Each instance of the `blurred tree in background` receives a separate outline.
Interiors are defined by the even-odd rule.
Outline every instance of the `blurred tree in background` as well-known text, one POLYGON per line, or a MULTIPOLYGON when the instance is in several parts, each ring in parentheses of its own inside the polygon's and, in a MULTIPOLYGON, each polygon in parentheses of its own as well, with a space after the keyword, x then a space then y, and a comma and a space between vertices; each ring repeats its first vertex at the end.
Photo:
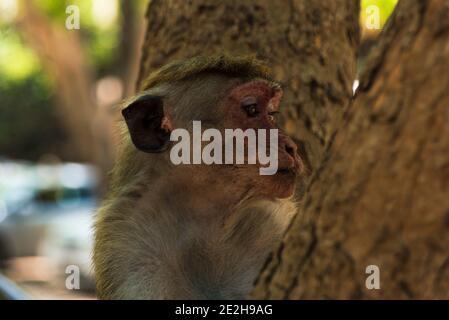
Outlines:
POLYGON ((124 1, 113 0, 37 1, 0 0, 0 157, 37 161, 49 153, 64 161, 75 161, 96 163, 104 172, 109 169, 114 159, 115 140, 114 129, 118 120, 113 106, 133 92, 139 49, 139 41, 143 26, 144 0, 124 1), (70 5, 77 5, 80 10, 80 30, 69 30, 64 26, 68 15, 65 8, 70 5))

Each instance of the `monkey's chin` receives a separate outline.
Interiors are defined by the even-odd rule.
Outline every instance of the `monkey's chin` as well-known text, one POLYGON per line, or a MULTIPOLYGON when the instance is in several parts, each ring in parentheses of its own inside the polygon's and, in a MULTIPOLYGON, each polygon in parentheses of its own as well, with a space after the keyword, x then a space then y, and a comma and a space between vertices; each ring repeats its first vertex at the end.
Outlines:
POLYGON ((283 186, 279 187, 279 190, 276 192, 275 197, 279 199, 284 199, 292 197, 294 193, 295 188, 293 187, 296 185, 292 184, 291 185, 283 186))
POLYGON ((288 198, 293 196, 295 190, 296 180, 296 173, 291 170, 279 170, 273 177, 274 181, 273 182, 274 186, 273 195, 275 198, 282 199, 288 198))

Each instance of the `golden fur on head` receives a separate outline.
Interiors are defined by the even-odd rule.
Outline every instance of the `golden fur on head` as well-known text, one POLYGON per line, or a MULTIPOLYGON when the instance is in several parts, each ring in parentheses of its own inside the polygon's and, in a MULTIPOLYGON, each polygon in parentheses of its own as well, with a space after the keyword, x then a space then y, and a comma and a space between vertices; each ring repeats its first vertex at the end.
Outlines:
POLYGON ((271 81, 272 76, 268 67, 262 62, 251 56, 241 56, 217 55, 215 56, 197 56, 187 60, 178 60, 166 65, 149 75, 143 83, 142 89, 147 90, 160 84, 166 82, 170 82, 184 80, 199 74, 210 73, 217 73, 230 76, 254 78, 263 78, 271 81))

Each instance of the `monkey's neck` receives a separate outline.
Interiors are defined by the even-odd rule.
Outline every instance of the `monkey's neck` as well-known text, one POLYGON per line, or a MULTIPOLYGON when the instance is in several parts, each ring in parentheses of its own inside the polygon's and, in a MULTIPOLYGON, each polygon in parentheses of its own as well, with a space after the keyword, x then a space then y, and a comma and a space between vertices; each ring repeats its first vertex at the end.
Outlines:
MULTIPOLYGON (((195 197, 188 188, 177 190, 161 187, 156 190, 151 186, 137 199, 123 197, 115 201, 117 206, 108 210, 121 217, 120 228, 104 226, 105 231, 111 233, 105 236, 115 243, 107 243, 111 247, 117 246, 117 250, 107 258, 114 261, 108 261, 117 270, 121 270, 121 275, 109 273, 107 281, 115 282, 110 287, 115 287, 116 297, 128 298, 209 299, 229 299, 244 298, 251 288, 253 282, 268 254, 279 242, 282 234, 295 211, 295 205, 290 200, 253 200, 243 201, 226 206, 226 201, 204 200, 204 196, 198 191, 195 197), (121 241, 114 242, 118 236, 121 241)), ((115 219, 110 219, 109 223, 113 224, 115 219)))

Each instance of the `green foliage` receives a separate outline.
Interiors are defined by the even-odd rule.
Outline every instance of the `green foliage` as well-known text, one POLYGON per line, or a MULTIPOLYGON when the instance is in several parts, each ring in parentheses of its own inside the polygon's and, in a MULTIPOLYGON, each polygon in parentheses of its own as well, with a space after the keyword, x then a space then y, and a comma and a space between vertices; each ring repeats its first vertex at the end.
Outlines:
POLYGON ((65 26, 65 21, 68 16, 66 12, 67 6, 72 5, 78 6, 80 11, 80 31, 83 43, 85 47, 88 61, 98 73, 103 74, 108 72, 108 70, 113 69, 117 51, 116 49, 119 42, 119 24, 117 23, 119 13, 118 0, 104 0, 95 2, 91 0, 66 0, 62 1, 46 0, 41 0, 36 2, 47 16, 55 23, 61 26, 65 26), (100 7, 94 3, 102 3, 108 7, 115 8, 117 15, 112 24, 97 14, 102 12, 100 7))
MULTIPOLYGON (((58 28, 65 28, 65 22, 68 16, 65 9, 70 5, 77 5, 80 10, 80 31, 81 39, 89 64, 93 66, 94 73, 101 74, 105 74, 114 70, 117 56, 117 47, 119 43, 120 30, 118 1, 108 0, 97 1, 87 0, 40 0, 34 2, 47 18, 58 28), (108 7, 116 8, 112 12, 112 19, 101 15, 101 8, 94 3, 102 3, 108 7)), ((23 79, 36 72, 39 66, 39 60, 32 51, 22 41, 18 33, 15 29, 0 21, 0 37, 1 41, 0 52, 0 77, 12 78, 12 80, 23 79), (12 57, 15 63, 10 63, 12 57)))
POLYGON ((13 29, 6 27, 0 27, 0 36, 2 44, 0 47, 0 77, 3 77, 12 81, 22 80, 27 78, 31 74, 36 72, 39 68, 39 60, 29 48, 24 45, 19 36, 13 29), (13 57, 15 63, 10 63, 13 57))
MULTIPOLYGON (((59 109, 54 98, 54 86, 52 76, 48 70, 44 70, 37 55, 24 41, 19 31, 6 21, 0 21, 0 157, 8 157, 24 159, 38 159, 43 153, 53 153, 64 156, 65 131, 57 114, 59 109)), ((33 2, 51 22, 56 27, 65 30, 65 23, 68 16, 66 9, 68 5, 78 5, 80 12, 80 33, 81 42, 93 74, 98 76, 115 72, 120 32, 118 0, 104 0, 100 1, 84 0, 40 0, 33 2), (108 21, 101 20, 103 11, 97 6, 100 2, 109 7, 114 5, 117 11, 110 13, 108 21)))
POLYGON ((382 28, 393 11, 398 1, 399 0, 361 0, 361 17, 362 25, 366 18, 366 9, 371 6, 375 5, 379 8, 380 18, 380 23, 382 28))
POLYGON ((61 23, 64 24, 66 17, 67 16, 65 12, 66 8, 68 5, 72 4, 72 1, 62 0, 57 1, 45 0, 41 0, 39 1, 34 1, 34 2, 47 16, 51 17, 53 22, 61 24, 61 23))
POLYGON ((65 141, 65 134, 61 126, 52 101, 52 90, 47 79, 39 71, 30 75, 25 79, 14 81, 10 79, 0 78, 0 148, 1 152, 0 156, 5 156, 13 158, 31 159, 36 160, 43 154, 48 153, 58 153, 65 141))
POLYGON ((38 159, 41 154, 57 152, 57 148, 61 146, 64 141, 63 134, 52 99, 52 84, 50 80, 43 72, 38 58, 30 48, 25 45, 17 32, 13 29, 3 25, 0 29, 0 35, 2 42, 0 49, 0 157, 4 157, 32 159, 38 159))

